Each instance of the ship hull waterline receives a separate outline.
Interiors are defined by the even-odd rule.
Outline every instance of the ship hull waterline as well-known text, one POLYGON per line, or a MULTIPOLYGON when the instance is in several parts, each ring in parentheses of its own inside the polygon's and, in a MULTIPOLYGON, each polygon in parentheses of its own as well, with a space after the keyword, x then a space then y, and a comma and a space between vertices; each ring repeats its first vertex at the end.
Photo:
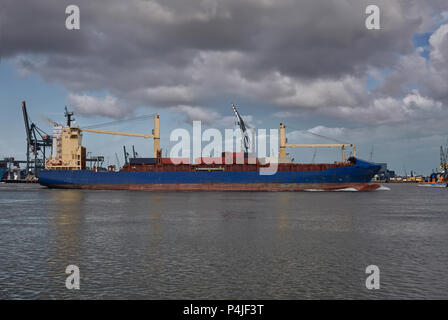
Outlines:
POLYGON ((164 191, 371 191, 378 190, 382 186, 378 184, 362 183, 331 183, 327 184, 309 183, 301 183, 299 184, 143 184, 139 185, 131 184, 106 184, 84 185, 47 185, 47 187, 57 189, 73 189, 96 190, 119 190, 164 191))
MULTIPOLYGON (((41 170, 38 177, 41 185, 53 188, 103 190, 114 190, 197 191, 330 191, 337 190, 368 191, 380 189, 381 185, 369 183, 379 169, 378 165, 359 160, 353 165, 338 165, 320 170, 308 170, 312 168, 324 168, 320 165, 310 166, 292 166, 295 170, 281 170, 266 175, 254 170, 248 171, 214 171, 209 167, 210 171, 193 171, 198 169, 191 166, 192 171, 170 171, 164 168, 151 167, 153 171, 94 172, 87 170, 41 170)), ((243 166, 243 168, 252 168, 243 166)))

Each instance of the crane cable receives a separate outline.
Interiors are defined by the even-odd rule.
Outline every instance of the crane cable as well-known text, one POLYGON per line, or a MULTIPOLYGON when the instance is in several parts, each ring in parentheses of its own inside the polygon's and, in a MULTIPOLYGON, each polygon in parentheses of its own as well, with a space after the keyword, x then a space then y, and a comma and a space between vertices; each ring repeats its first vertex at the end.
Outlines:
POLYGON ((156 113, 154 114, 144 115, 137 117, 127 119, 119 120, 112 121, 88 126, 84 126, 85 129, 92 129, 101 127, 110 126, 123 123, 125 122, 129 122, 133 121, 142 120, 153 118, 157 115, 156 113))
POLYGON ((339 140, 335 138, 332 138, 319 134, 313 132, 308 130, 302 130, 290 127, 292 129, 299 132, 310 135, 325 139, 342 144, 349 144, 349 143, 339 140))

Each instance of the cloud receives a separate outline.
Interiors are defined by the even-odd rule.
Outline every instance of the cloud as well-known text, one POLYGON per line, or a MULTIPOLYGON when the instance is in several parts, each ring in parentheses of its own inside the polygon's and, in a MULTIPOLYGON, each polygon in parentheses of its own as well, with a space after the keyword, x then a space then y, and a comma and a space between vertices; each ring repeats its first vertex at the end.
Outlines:
POLYGON ((210 111, 205 108, 197 106, 179 105, 180 106, 171 107, 169 110, 173 112, 185 115, 185 121, 190 124, 194 121, 200 121, 206 124, 211 124, 218 120, 221 116, 219 113, 210 111))
POLYGON ((448 104, 448 92, 446 89, 448 86, 448 23, 438 27, 432 34, 429 39, 429 58, 427 59, 421 56, 419 49, 407 55, 401 56, 392 73, 386 77, 385 83, 375 90, 376 93, 386 94, 391 96, 398 97, 405 95, 414 88, 416 88, 435 99, 448 104))
MULTIPOLYGON (((199 106, 177 105, 179 106, 170 107, 169 110, 174 113, 182 114, 186 123, 190 124, 194 121, 200 121, 207 125, 212 125, 223 128, 233 128, 236 124, 236 119, 234 115, 230 116, 223 116, 220 112, 212 111, 208 108, 199 106)), ((251 115, 244 115, 243 118, 246 123, 251 127, 254 127, 253 122, 255 118, 251 115)))
MULTIPOLYGON (((37 73, 50 83, 60 83, 77 95, 97 90, 106 90, 129 107, 148 106, 159 108, 181 105, 203 105, 204 101, 227 95, 249 98, 279 107, 316 108, 327 106, 355 106, 364 103, 363 90, 367 69, 393 67, 401 55, 408 55, 413 53, 412 35, 437 17, 446 5, 444 1, 435 0, 424 3, 404 1, 378 1, 382 14, 382 31, 374 33, 364 27, 364 10, 370 1, 320 0, 309 2, 285 0, 273 1, 231 0, 226 1, 204 0, 166 1, 131 0, 124 3, 118 0, 96 1, 78 0, 81 13, 81 29, 76 32, 68 32, 63 24, 65 8, 69 1, 42 0, 38 1, 25 0, 20 3, 13 1, 6 1, 2 50, 3 57, 20 57, 18 64, 23 73, 32 72, 37 73)), ((434 37, 434 46, 439 47, 439 42, 434 37)))
POLYGON ((124 118, 128 113, 124 107, 119 104, 117 98, 108 95, 103 98, 93 97, 95 96, 68 94, 68 102, 70 106, 77 113, 84 116, 93 116, 97 115, 119 119, 124 118))
POLYGON ((414 121, 418 122, 423 119, 438 117, 446 117, 443 111, 443 106, 442 102, 434 100, 428 97, 423 96, 416 90, 413 91, 401 99, 397 99, 390 97, 377 98, 370 101, 366 107, 353 108, 344 106, 324 109, 322 113, 330 114, 336 117, 349 119, 356 122, 374 125, 377 124, 394 123, 414 121))
MULTIPOLYGON (((81 12, 81 28, 78 32, 65 30, 65 7, 72 3, 68 0, 5 0, 3 4, 1 56, 12 61, 21 76, 37 74, 50 84, 61 85, 71 92, 68 99, 76 111, 84 114, 121 118, 141 107, 167 110, 188 122, 200 120, 208 124, 231 127, 234 123, 233 115, 222 109, 224 103, 246 101, 249 109, 243 113, 257 115, 257 120, 268 114, 297 121, 313 118, 327 128, 367 128, 366 132, 382 140, 383 132, 396 134, 399 127, 414 137, 415 144, 436 140, 446 126, 448 99, 448 4, 446 0, 413 1, 405 0, 376 0, 381 12, 381 30, 367 30, 364 23, 366 6, 372 3, 368 0, 317 0, 313 1, 273 0, 164 0, 94 1, 76 0, 81 12), (424 53, 414 46, 413 36, 424 33, 431 34, 424 53), (370 75, 379 83, 369 91, 366 86, 370 75), (432 138, 416 139, 423 132, 432 132, 432 138), (100 98, 91 93, 108 92, 108 96, 100 98), (404 125, 420 129, 414 131, 405 129, 404 125)), ((347 130, 329 133, 345 135, 347 130)), ((248 122, 255 120, 247 115, 248 122)))
POLYGON ((446 88, 448 87, 448 24, 444 24, 439 27, 431 36, 429 40, 430 46, 430 60, 429 73, 424 75, 424 84, 432 95, 438 99, 442 100, 446 103, 448 103, 448 92, 446 88))
POLYGON ((286 78, 279 82, 284 84, 283 92, 290 92, 290 95, 282 95, 276 98, 275 101, 280 106, 292 107, 313 108, 324 107, 329 105, 342 106, 354 106, 358 105, 359 99, 365 92, 365 86, 362 80, 352 77, 343 77, 345 78, 333 80, 325 79, 320 79, 313 81, 295 81, 289 78, 286 78))
POLYGON ((341 135, 343 135, 346 130, 345 128, 338 128, 340 127, 333 128, 329 128, 325 126, 320 125, 318 126, 317 126, 308 130, 309 131, 313 133, 322 135, 335 138, 341 137, 341 135))

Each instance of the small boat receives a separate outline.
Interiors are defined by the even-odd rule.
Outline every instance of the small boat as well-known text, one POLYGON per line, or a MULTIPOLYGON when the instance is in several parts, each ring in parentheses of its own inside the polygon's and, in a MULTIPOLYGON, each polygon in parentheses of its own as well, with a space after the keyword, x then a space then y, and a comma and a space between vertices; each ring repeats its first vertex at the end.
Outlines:
POLYGON ((429 178, 423 182, 419 183, 419 186, 427 187, 431 187, 444 188, 448 187, 448 172, 445 171, 441 173, 432 173, 430 177, 429 178))
POLYGON ((444 188, 448 187, 448 183, 433 183, 423 182, 419 184, 419 186, 426 187, 433 187, 444 188))

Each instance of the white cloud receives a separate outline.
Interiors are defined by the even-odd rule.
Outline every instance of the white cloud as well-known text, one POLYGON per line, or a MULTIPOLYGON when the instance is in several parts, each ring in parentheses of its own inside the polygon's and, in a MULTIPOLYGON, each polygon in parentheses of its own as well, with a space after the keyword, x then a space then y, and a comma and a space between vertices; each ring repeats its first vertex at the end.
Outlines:
POLYGON ((448 24, 444 24, 439 27, 431 36, 429 41, 431 48, 430 59, 431 57, 432 62, 436 63, 440 63, 447 62, 448 54, 447 50, 448 46, 448 24))
POLYGON ((117 119, 123 118, 129 113, 118 101, 115 97, 108 95, 102 98, 86 95, 68 94, 68 102, 71 107, 78 113, 85 116, 92 116, 97 115, 109 117, 117 119))
POLYGON ((280 82, 284 86, 283 91, 285 94, 275 98, 274 101, 279 105, 289 107, 316 108, 328 106, 357 106, 359 99, 365 92, 365 86, 364 81, 351 76, 347 76, 341 79, 332 80, 326 79, 319 79, 312 81, 298 81, 287 77, 283 77, 280 82))
MULTIPOLYGON (((178 106, 170 107, 169 110, 176 113, 181 114, 185 116, 185 121, 190 124, 194 121, 200 121, 208 125, 212 124, 218 127, 225 128, 234 128, 236 120, 235 116, 224 116, 218 112, 212 111, 208 108, 199 106, 179 105, 178 106)), ((248 125, 255 127, 251 124, 254 120, 253 115, 244 115, 243 118, 248 125)), ((231 111, 230 106, 228 111, 231 111)))
POLYGON ((169 104, 178 102, 182 102, 187 103, 193 101, 195 97, 194 89, 191 87, 181 85, 183 86, 159 86, 151 88, 142 89, 139 94, 143 100, 152 101, 150 102, 161 104, 169 104))
POLYGON ((419 120, 443 116, 444 118, 442 103, 421 95, 416 89, 401 99, 397 99, 390 97, 372 99, 366 107, 360 107, 354 108, 345 106, 333 108, 325 108, 322 112, 336 117, 348 119, 358 122, 365 123, 373 125, 378 124, 394 123, 415 121, 419 122, 419 120))
POLYGON ((442 102, 433 100, 433 99, 427 97, 421 96, 417 90, 414 90, 403 99, 403 101, 409 112, 418 111, 429 112, 429 113, 433 112, 437 112, 441 111, 443 106, 442 102))
POLYGON ((178 105, 180 106, 170 107, 170 111, 177 113, 182 114, 186 116, 186 120, 189 124, 193 121, 201 121, 207 124, 211 124, 218 120, 221 116, 219 113, 211 111, 205 108, 198 106, 178 105))

